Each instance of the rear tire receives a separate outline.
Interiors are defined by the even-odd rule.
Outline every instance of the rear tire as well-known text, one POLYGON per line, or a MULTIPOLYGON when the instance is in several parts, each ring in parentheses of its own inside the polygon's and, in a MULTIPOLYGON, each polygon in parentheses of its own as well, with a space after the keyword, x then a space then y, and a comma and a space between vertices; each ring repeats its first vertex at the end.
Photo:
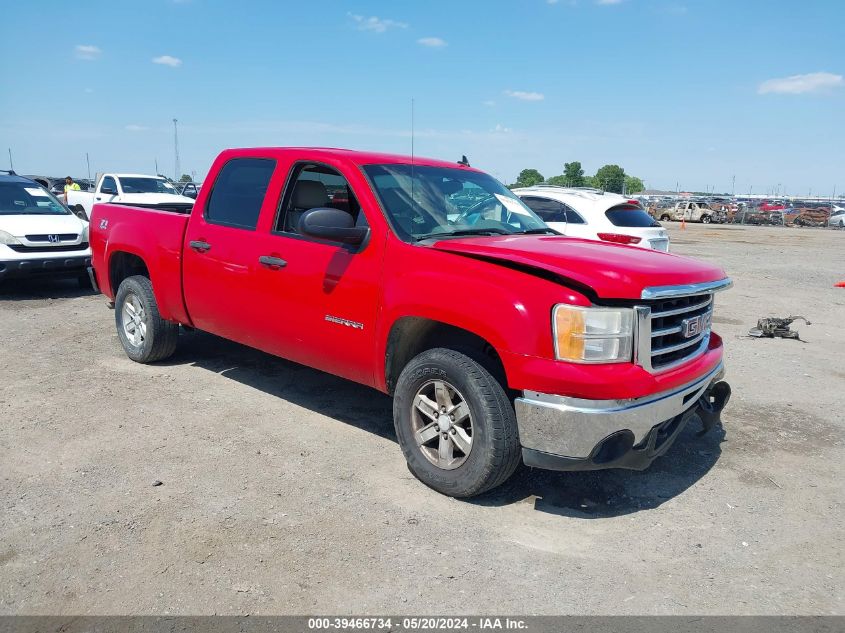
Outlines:
POLYGON ((466 355, 450 349, 436 348, 422 353, 410 361, 400 374, 394 394, 394 421, 398 440, 411 472, 424 484, 445 495, 462 498, 478 495, 501 484, 510 477, 520 462, 521 456, 515 412, 501 384, 480 364, 466 355))
POLYGON ((162 319, 158 310, 151 282, 146 276, 135 275, 123 280, 118 289, 115 300, 115 318, 118 336, 127 355, 131 360, 141 363, 150 363, 164 359, 172 355, 176 348, 179 329, 178 324, 162 319))

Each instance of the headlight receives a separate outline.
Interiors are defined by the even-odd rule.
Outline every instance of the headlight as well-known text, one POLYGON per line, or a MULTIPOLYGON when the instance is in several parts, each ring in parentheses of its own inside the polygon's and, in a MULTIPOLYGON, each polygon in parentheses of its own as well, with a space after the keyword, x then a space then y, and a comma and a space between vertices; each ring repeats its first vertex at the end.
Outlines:
POLYGON ((558 360, 580 363, 601 363, 624 362, 631 360, 633 343, 633 308, 613 308, 583 307, 560 304, 553 308, 553 332, 555 343, 555 353, 558 360))
POLYGON ((16 245, 21 244, 19 240, 10 234, 4 231, 0 231, 0 244, 9 245, 16 245))

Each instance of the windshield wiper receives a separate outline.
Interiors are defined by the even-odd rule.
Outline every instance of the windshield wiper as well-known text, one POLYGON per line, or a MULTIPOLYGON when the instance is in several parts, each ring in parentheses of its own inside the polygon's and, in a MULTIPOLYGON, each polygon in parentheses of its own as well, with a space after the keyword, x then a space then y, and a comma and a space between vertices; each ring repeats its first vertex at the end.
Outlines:
POLYGON ((511 235, 513 232, 498 228, 485 228, 483 229, 467 229, 445 232, 437 232, 416 236, 416 241, 420 241, 431 238, 439 237, 462 236, 467 236, 478 235, 482 236, 503 235, 511 235))
POLYGON ((553 229, 547 227, 541 228, 530 229, 522 231, 518 231, 514 234, 526 235, 533 234, 553 234, 558 235, 559 233, 553 229))

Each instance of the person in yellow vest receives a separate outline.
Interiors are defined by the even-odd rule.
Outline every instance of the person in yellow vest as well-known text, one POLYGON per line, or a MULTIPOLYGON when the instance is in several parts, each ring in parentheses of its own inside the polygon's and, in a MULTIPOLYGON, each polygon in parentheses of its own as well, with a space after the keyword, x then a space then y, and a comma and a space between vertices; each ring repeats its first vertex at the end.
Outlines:
POLYGON ((71 190, 77 191, 81 190, 80 186, 76 183, 73 180, 70 176, 65 177, 64 194, 64 201, 66 205, 68 202, 68 191, 71 190))

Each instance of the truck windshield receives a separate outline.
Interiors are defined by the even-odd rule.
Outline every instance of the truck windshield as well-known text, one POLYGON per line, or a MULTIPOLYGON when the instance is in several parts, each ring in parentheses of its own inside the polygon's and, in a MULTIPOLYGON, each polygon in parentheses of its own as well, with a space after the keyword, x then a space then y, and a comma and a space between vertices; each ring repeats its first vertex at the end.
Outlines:
POLYGON ((480 235, 554 232, 517 197, 495 179, 484 173, 457 168, 390 164, 386 165, 367 165, 362 168, 373 186, 392 226, 402 239, 413 241, 429 238, 476 234, 480 235))
POLYGON ((123 192, 127 194, 144 193, 164 193, 178 195, 176 190, 170 183, 163 179, 157 178, 135 177, 120 177, 120 182, 123 192))
POLYGON ((11 182, 0 182, 0 215, 69 215, 70 211, 65 207, 52 195, 35 183, 11 182))

